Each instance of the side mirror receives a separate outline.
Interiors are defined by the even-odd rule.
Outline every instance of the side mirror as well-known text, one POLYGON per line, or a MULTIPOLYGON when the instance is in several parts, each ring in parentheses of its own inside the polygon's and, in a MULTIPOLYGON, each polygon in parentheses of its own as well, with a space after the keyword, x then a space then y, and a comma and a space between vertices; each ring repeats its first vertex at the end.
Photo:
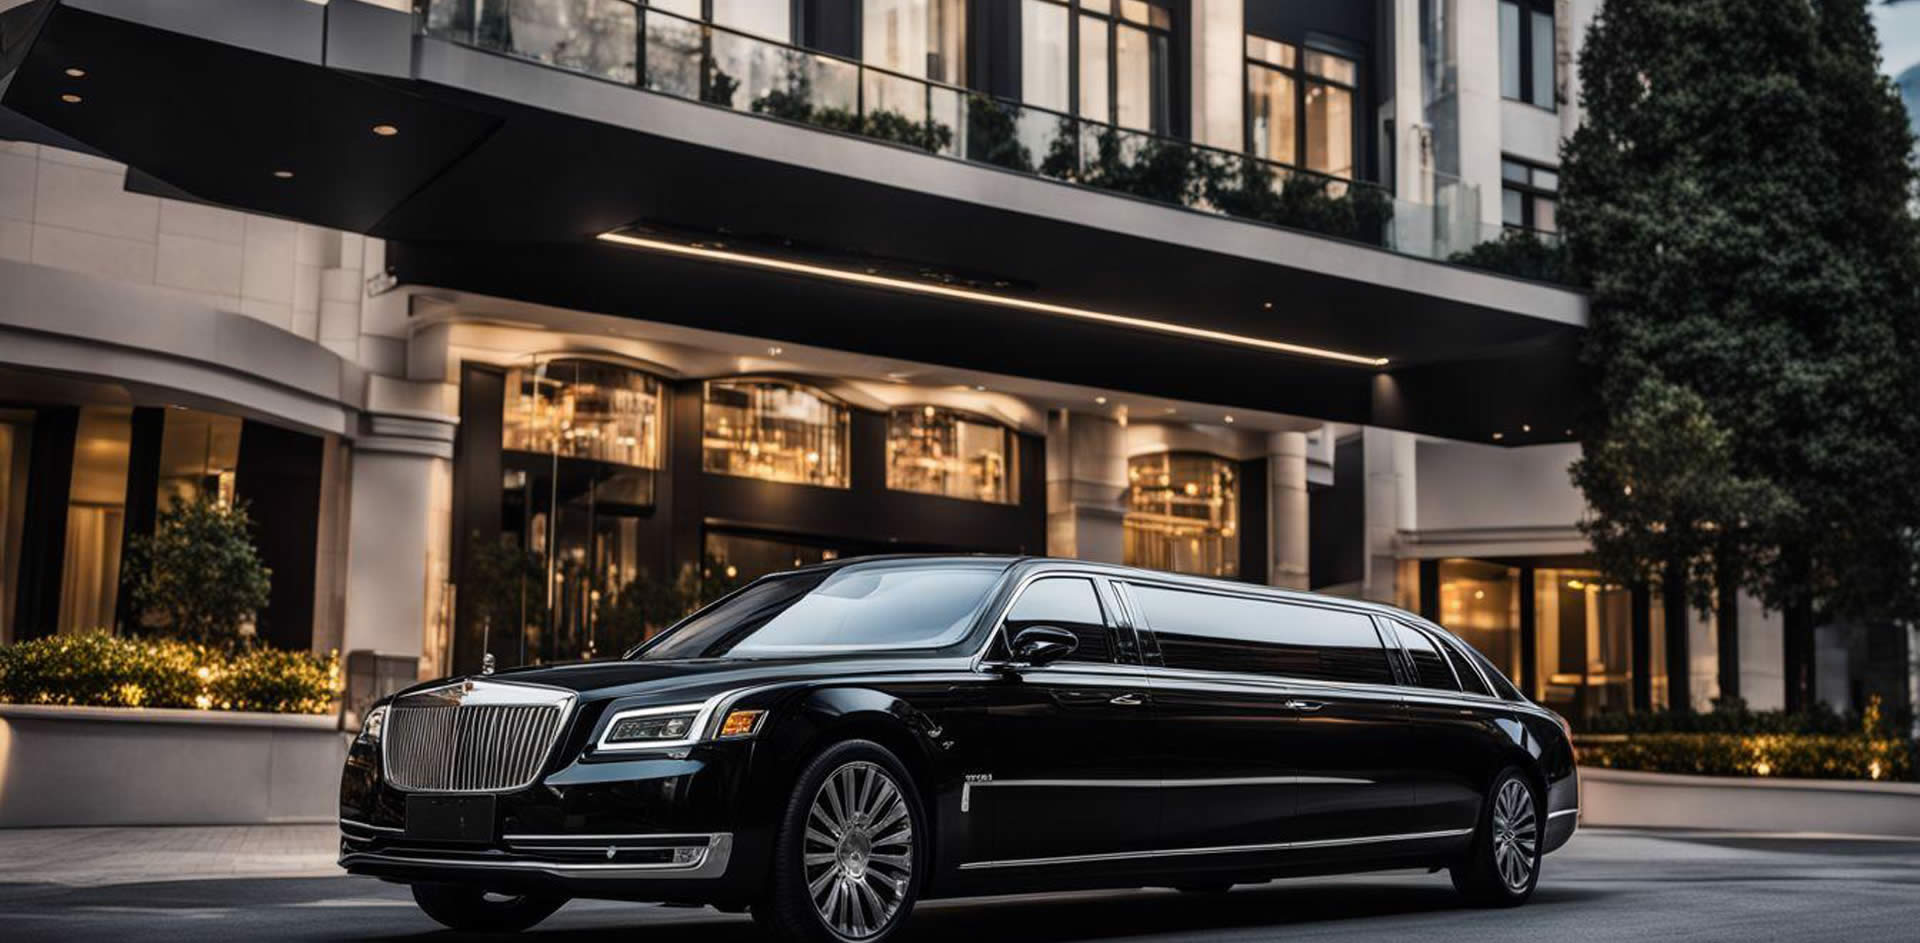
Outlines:
POLYGON ((1072 632, 1052 626, 1034 625, 1020 630, 1013 638, 1011 646, 1015 664, 1038 667, 1057 661, 1075 651, 1078 646, 1078 639, 1072 632))

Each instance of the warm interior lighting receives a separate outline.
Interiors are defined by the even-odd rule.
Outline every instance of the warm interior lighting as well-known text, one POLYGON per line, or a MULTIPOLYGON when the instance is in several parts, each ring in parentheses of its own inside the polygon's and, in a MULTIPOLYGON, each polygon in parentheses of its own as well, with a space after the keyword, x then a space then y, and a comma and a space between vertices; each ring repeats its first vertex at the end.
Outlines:
POLYGON ((294 175, 292 171, 288 170, 276 170, 272 172, 274 177, 280 179, 291 179, 294 175))
POLYGON ((70 67, 64 70, 64 74, 73 78, 81 78, 85 77, 87 73, 84 69, 70 67))
POLYGON ((1116 314, 874 274, 872 270, 858 272, 743 253, 682 244, 616 232, 600 233, 599 240, 631 247, 708 260, 831 279, 882 288, 995 305, 1211 341, 1375 367, 1388 365, 1388 358, 1372 357, 1161 321, 1116 314))
POLYGON ((389 124, 379 124, 372 127, 372 132, 378 136, 387 137, 396 136, 399 132, 396 126, 389 124))

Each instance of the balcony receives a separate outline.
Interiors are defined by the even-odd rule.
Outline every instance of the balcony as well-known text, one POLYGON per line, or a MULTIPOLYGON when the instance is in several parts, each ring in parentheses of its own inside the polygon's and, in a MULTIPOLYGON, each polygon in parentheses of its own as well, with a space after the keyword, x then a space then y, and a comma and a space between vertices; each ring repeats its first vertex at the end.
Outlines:
POLYGON ((1439 262, 1499 232, 1479 223, 1477 187, 1447 177, 1427 181, 1432 205, 1396 199, 1387 188, 1160 135, 1119 127, 873 66, 860 61, 791 45, 630 0, 433 0, 421 25, 427 36, 715 107, 876 140, 931 154, 1203 212, 1339 238, 1439 262))

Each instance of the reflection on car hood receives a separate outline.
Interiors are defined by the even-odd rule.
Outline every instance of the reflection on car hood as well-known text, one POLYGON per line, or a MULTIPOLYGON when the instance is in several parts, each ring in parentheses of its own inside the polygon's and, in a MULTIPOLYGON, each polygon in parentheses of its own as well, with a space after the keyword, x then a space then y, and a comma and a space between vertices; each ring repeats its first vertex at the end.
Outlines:
MULTIPOLYGON (((935 671, 967 667, 967 658, 891 655, 876 657, 781 659, 702 659, 650 661, 606 660, 509 669, 485 677, 487 681, 556 687, 576 692, 585 701, 644 695, 679 695, 690 699, 703 698, 716 691, 778 682, 911 671, 935 671)), ((419 686, 416 690, 446 683, 453 678, 419 686)), ((472 675, 464 677, 477 680, 484 676, 472 675)))

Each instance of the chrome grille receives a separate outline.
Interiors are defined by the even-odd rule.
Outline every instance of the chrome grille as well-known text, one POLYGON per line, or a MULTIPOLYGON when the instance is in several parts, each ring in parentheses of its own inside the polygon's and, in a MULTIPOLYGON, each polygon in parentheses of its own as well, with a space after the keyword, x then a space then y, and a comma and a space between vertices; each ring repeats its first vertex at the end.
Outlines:
POLYGON ((566 703, 532 704, 448 704, 445 698, 404 698, 391 708, 382 737, 387 781, 398 788, 411 791, 454 792, 510 791, 532 784, 560 733, 566 703), (407 700, 429 700, 429 706, 408 706, 407 700))

